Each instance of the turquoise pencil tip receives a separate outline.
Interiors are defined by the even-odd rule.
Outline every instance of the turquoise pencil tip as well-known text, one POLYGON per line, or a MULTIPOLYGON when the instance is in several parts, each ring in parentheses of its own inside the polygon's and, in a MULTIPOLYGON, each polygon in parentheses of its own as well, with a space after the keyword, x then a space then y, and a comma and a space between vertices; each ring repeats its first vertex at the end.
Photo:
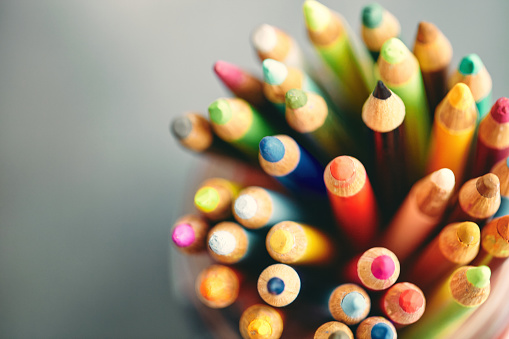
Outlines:
POLYGON ((278 85, 282 84, 285 80, 288 74, 288 70, 286 66, 282 63, 272 59, 267 59, 262 62, 264 78, 267 83, 271 85, 278 85))
POLYGON ((463 74, 464 75, 474 75, 478 73, 482 68, 483 67, 483 63, 481 59, 477 54, 473 53, 466 56, 461 60, 459 67, 459 72, 463 74))
POLYGON ((375 28, 379 26, 382 21, 383 17, 383 12, 384 10, 382 6, 377 3, 371 3, 373 4, 369 4, 363 8, 362 13, 362 21, 363 25, 369 28, 375 28))

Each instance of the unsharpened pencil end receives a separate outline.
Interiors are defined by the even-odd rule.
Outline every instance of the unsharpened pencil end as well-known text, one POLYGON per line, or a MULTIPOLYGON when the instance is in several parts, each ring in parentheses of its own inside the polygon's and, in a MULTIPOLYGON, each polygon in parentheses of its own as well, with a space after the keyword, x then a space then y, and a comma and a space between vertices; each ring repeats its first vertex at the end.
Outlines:
POLYGON ((345 296, 341 302, 341 307, 343 310, 349 317, 354 318, 361 316, 364 312, 367 306, 366 301, 364 297, 361 293, 353 291, 349 293, 345 296))
POLYGON ((475 100, 471 92, 469 87, 465 84, 460 82, 454 85, 452 89, 447 93, 447 99, 450 105, 459 110, 466 110, 471 106, 475 105, 475 100))
POLYGON ((223 99, 218 99, 211 104, 208 109, 210 118, 211 121, 217 124, 221 125, 225 124, 230 121, 232 115, 232 111, 230 106, 227 100, 223 99))
POLYGON ((395 338, 395 334, 393 330, 388 324, 381 322, 374 325, 371 330, 371 339, 391 339, 395 338))
POLYGON ((312 31, 320 31, 326 28, 329 23, 330 19, 330 11, 327 7, 320 3, 314 0, 306 0, 303 5, 303 9, 305 20, 306 26, 312 31))
POLYGON ((172 233, 172 240, 175 244, 176 246, 181 247, 181 248, 190 246, 195 240, 195 233, 192 227, 188 224, 184 223, 185 224, 180 224, 175 227, 172 233))
POLYGON ((473 53, 466 56, 462 58, 459 67, 458 71, 464 75, 474 75, 478 73, 484 66, 483 63, 481 59, 477 54, 473 53))
POLYGON ((417 32, 417 36, 416 40, 421 43, 430 43, 434 41, 439 33, 439 31, 437 27, 433 24, 429 22, 425 22, 423 21, 419 23, 417 32))
POLYGON ((193 128, 193 127, 192 123, 188 117, 184 116, 180 117, 178 117, 173 120, 171 126, 171 130, 173 134, 177 139, 181 140, 187 137, 191 132, 193 128))
POLYGON ((399 300, 399 304, 403 311, 409 314, 414 313, 421 309, 424 304, 425 300, 423 294, 413 289, 408 289, 403 291, 400 295, 399 300))
POLYGON ((362 24, 367 27, 370 28, 375 28, 379 26, 383 19, 384 8, 380 5, 377 3, 372 3, 365 6, 362 11, 362 24))
POLYGON ((258 205, 255 199, 251 195, 247 194, 242 194, 235 200, 234 207, 235 212, 236 216, 242 219, 250 219, 254 217, 257 213, 258 209, 258 205))
POLYGON ((381 56, 384 60, 390 64, 397 64, 403 61, 407 56, 410 52, 401 40, 397 38, 391 38, 385 42, 382 46, 381 51, 381 56))
POLYGON ((490 268, 487 266, 481 265, 483 266, 473 267, 467 270, 466 275, 468 282, 469 282, 473 285, 478 288, 483 288, 487 286, 490 282, 491 272, 490 268))
POLYGON ((260 318, 256 318, 249 323, 248 327, 248 331, 250 334, 250 338, 266 337, 267 336, 271 334, 272 330, 272 328, 269 322, 265 320, 260 318))
POLYGON ((277 45, 278 41, 277 33, 276 29, 272 26, 267 24, 262 24, 253 32, 252 37, 252 41, 254 48, 258 51, 265 53, 271 52, 277 45))
POLYGON ((493 119, 498 122, 501 123, 505 123, 509 122, 509 99, 504 97, 498 99, 492 107, 490 113, 493 119))
POLYGON ((285 152, 284 144, 276 137, 270 136, 266 136, 260 141, 259 148, 260 154, 263 159, 269 162, 277 162, 284 158, 285 152))
POLYGON ((487 173, 477 179, 476 184, 477 191, 483 196, 487 198, 491 198, 495 196, 499 191, 500 187, 500 183, 499 179, 496 174, 491 173, 487 173))
POLYGON ((465 246, 470 246, 479 243, 480 237, 480 230, 477 224, 476 224, 472 222, 463 222, 457 230, 457 236, 461 243, 465 246))
POLYGON ((455 183, 455 178, 454 174, 451 169, 446 168, 442 168, 442 169, 436 171, 431 174, 431 181, 439 188, 445 191, 451 191, 454 189, 455 183))
POLYGON ((264 78, 265 82, 271 85, 278 85, 282 84, 285 80, 288 74, 288 69, 286 65, 282 63, 272 59, 265 59, 262 63, 264 78))
POLYGON ((292 89, 288 91, 287 92, 285 96, 286 104, 286 105, 292 109, 297 109, 303 106, 307 103, 308 97, 307 99, 307 95, 303 90, 297 89, 292 89))
POLYGON ((230 88, 235 88, 239 86, 242 82, 243 76, 243 72, 236 66, 230 63, 224 61, 218 60, 214 65, 213 69, 216 74, 225 85, 230 88))
POLYGON ((215 188, 209 187, 201 187, 196 193, 194 199, 195 204, 198 209, 204 212, 211 212, 218 206, 220 198, 219 194, 215 188))
POLYGON ((385 100, 389 98, 392 94, 392 93, 385 85, 382 80, 378 80, 377 84, 373 92, 373 96, 378 99, 383 100, 385 100))

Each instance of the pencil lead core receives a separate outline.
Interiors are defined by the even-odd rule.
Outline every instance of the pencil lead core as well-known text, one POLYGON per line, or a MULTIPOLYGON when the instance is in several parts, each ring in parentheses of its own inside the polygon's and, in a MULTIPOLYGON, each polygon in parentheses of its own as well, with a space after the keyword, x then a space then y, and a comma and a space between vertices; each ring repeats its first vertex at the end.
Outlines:
POLYGON ((492 107, 490 112, 493 119, 498 122, 501 123, 505 123, 509 122, 509 99, 504 97, 498 99, 492 107))
POLYGON ((393 339, 394 337, 394 333, 392 329, 388 324, 381 322, 374 325, 371 330, 371 339, 393 339))
POLYGON ((477 191, 483 196, 487 198, 491 198, 496 196, 499 191, 500 187, 500 182, 498 178, 495 174, 491 173, 487 173, 477 179, 476 184, 477 191))
POLYGON ((264 79, 268 84, 273 85, 281 85, 285 80, 288 74, 288 69, 286 65, 282 63, 272 59, 265 59, 262 63, 264 79))
POLYGON ((362 11, 362 21, 363 25, 369 28, 375 28, 379 26, 383 19, 383 14, 384 10, 382 6, 377 3, 372 3, 365 6, 362 11))
POLYGON ((391 92, 385 85, 382 80, 378 80, 377 84, 373 92, 373 96, 378 99, 385 100, 389 98, 392 94, 391 92))
POLYGON ((439 33, 439 32, 438 28, 432 23, 424 21, 420 22, 418 26, 417 37, 417 41, 418 41, 422 43, 430 43, 434 41, 439 33))
POLYGON ((478 225, 472 222, 463 222, 457 230, 457 234, 458 238, 463 245, 468 246, 474 245, 478 243, 480 239, 480 231, 478 225))
POLYGON ((292 109, 297 109, 303 106, 307 103, 308 97, 307 99, 307 94, 303 91, 299 89, 292 89, 287 92, 285 97, 287 106, 291 108, 292 109))
POLYGON ((417 291, 413 289, 407 289, 400 294, 399 300, 399 304, 403 311, 410 314, 414 313, 422 307, 424 303, 424 298, 422 294, 417 291))
POLYGON ((464 75, 474 75, 478 73, 483 67, 483 63, 479 56, 477 54, 473 53, 463 57, 463 58, 460 63, 459 68, 459 72, 463 74, 464 75))
POLYGON ((482 265, 477 267, 472 267, 466 271, 467 280, 473 285, 478 288, 482 288, 487 286, 489 284, 491 275, 491 271, 489 267, 487 266, 482 265))
POLYGON ((265 136, 260 142, 259 146, 260 154, 265 161, 272 162, 277 162, 284 158, 285 152, 284 144, 277 137, 269 136, 265 136))
POLYGON ((208 109, 211 121, 217 124, 222 125, 228 123, 231 119, 233 114, 230 106, 227 100, 223 99, 218 99, 211 104, 208 109))
POLYGON ((186 138, 191 132, 193 127, 191 122, 189 118, 185 116, 181 116, 183 117, 178 117, 173 120, 171 127, 171 129, 175 137, 181 140, 182 139, 186 138))

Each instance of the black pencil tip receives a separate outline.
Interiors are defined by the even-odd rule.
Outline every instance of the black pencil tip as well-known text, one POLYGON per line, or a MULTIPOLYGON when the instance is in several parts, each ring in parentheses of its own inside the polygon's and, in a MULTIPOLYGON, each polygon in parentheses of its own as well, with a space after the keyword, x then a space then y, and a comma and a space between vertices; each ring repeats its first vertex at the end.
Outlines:
POLYGON ((379 99, 384 100, 388 99, 392 94, 391 92, 385 85, 381 80, 379 80, 373 92, 373 96, 379 99))

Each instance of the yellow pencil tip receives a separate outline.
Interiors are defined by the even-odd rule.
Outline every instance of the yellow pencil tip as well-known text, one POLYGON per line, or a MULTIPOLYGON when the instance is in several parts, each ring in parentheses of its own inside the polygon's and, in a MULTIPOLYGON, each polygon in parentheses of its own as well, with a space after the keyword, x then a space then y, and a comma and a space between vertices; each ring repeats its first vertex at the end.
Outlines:
POLYGON ((463 222, 460 226, 457 231, 457 235, 459 239, 462 244, 467 246, 474 245, 478 243, 480 238, 480 231, 478 225, 472 222, 463 222))
POLYGON ((461 110, 465 110, 475 104, 475 101, 471 92, 469 88, 466 84, 462 83, 457 83, 449 92, 447 95, 448 100, 451 105, 457 109, 461 110))
POLYGON ((264 337, 268 337, 272 332, 272 329, 270 323, 264 319, 259 319, 259 318, 251 321, 248 326, 248 333, 249 331, 251 337, 256 338, 260 336, 264 337))
POLYGON ((293 248, 294 244, 294 236, 288 231, 279 229, 274 232, 271 236, 269 240, 269 244, 272 250, 279 254, 285 254, 289 252, 293 248))
POLYGON ((306 26, 312 31, 320 31, 326 28, 329 23, 330 19, 330 11, 327 7, 320 3, 316 1, 312 0, 306 0, 303 5, 303 9, 305 20, 306 26))

